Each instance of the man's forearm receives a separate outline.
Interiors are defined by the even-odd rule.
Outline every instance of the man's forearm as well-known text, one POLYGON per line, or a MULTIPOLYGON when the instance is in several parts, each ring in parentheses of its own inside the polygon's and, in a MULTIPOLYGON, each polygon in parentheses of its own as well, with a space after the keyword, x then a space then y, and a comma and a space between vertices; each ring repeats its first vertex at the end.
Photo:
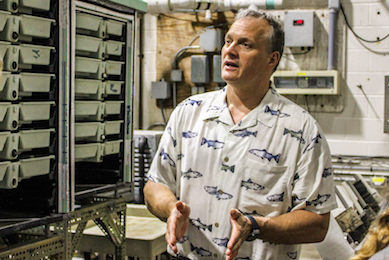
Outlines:
POLYGON ((176 197, 174 195, 169 188, 163 185, 155 183, 149 180, 146 184, 144 188, 145 203, 150 212, 165 222, 169 216, 177 201, 176 197))
POLYGON ((301 209, 275 217, 255 217, 260 227, 261 232, 260 239, 269 242, 279 244, 289 244, 312 243, 319 242, 324 239, 328 229, 330 213, 328 213, 321 215, 313 213, 309 211, 302 210, 301 209))

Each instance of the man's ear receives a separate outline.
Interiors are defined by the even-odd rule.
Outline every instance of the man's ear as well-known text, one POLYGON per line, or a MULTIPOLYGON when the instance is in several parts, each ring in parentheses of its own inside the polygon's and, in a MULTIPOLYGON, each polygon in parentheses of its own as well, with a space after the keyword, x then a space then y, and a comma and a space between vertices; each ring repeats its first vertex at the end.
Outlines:
POLYGON ((276 51, 272 52, 269 56, 269 64, 268 64, 271 69, 274 69, 279 62, 281 57, 280 52, 276 51))

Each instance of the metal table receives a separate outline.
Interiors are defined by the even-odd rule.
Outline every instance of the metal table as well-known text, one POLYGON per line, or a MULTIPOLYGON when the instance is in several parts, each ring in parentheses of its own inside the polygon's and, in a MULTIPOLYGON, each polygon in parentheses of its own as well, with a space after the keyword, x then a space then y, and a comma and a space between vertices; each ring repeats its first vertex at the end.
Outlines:
MULTIPOLYGON (((166 227, 166 223, 161 221, 150 213, 144 205, 127 205, 126 228, 126 256, 139 258, 141 260, 150 259, 154 259, 162 253, 166 251, 167 244, 165 240, 166 227)), ((102 232, 99 227, 95 226, 93 222, 89 222, 84 231, 78 247, 78 251, 83 252, 96 252, 106 254, 115 254, 115 248, 112 243, 102 232)))

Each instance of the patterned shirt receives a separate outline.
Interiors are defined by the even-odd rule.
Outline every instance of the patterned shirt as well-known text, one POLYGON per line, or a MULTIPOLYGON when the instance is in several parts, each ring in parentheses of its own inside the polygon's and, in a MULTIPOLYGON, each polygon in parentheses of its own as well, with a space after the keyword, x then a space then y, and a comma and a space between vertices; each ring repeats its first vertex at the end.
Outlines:
MULTIPOLYGON (((226 87, 222 90, 192 96, 179 104, 172 114, 148 174, 150 180, 166 186, 182 201, 188 204, 191 209, 189 226, 186 234, 178 243, 179 254, 190 259, 224 259, 231 230, 229 216, 230 208, 236 208, 245 214, 272 217, 299 209, 308 210, 315 213, 324 214, 335 208, 336 204, 329 147, 319 126, 312 116, 300 107, 277 93, 272 84, 267 93, 259 105, 248 113, 238 124, 233 123, 226 101, 226 87)), ((297 245, 274 244, 257 239, 251 242, 247 241, 242 244, 237 259, 268 259, 298 259, 301 247, 297 245)))

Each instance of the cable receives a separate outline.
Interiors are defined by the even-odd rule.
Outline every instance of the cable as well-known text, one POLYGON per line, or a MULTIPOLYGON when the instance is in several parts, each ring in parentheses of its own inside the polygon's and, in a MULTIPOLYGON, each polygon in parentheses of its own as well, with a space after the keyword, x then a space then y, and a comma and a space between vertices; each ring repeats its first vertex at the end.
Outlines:
POLYGON ((355 36, 356 37, 361 40, 365 42, 372 43, 376 43, 384 40, 389 37, 389 34, 388 34, 384 37, 380 39, 374 40, 367 40, 363 38, 356 34, 350 25, 345 14, 344 10, 342 5, 340 3, 340 8, 344 17, 345 21, 347 26, 355 36))

